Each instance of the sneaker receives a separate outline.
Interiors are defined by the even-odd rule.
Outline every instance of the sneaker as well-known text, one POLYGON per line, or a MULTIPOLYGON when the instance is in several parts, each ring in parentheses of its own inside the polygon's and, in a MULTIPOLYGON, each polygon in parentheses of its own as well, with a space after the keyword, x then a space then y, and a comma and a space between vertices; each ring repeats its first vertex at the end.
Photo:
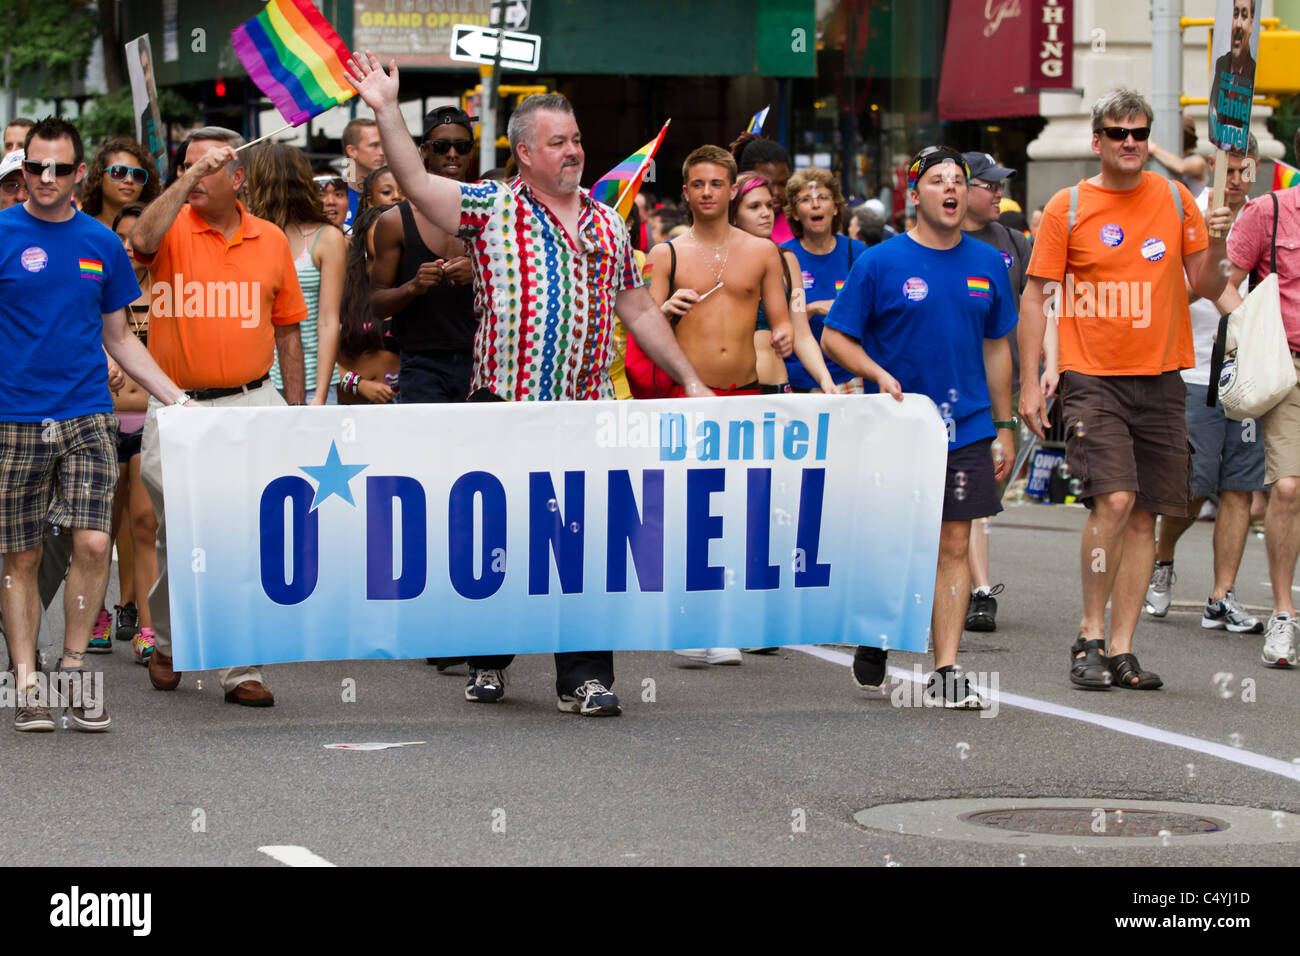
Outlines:
POLYGON ((585 682, 570 695, 561 695, 558 700, 558 709, 562 712, 579 714, 583 716, 616 716, 622 713, 617 697, 599 681, 593 679, 585 682))
POLYGON ((742 661, 742 656, 738 648, 701 648, 699 649, 687 649, 674 651, 675 654, 696 662, 701 663, 720 665, 740 665, 742 661))
POLYGON ((150 627, 144 627, 132 638, 132 651, 136 663, 147 666, 155 646, 155 638, 154 629, 150 627))
POLYGON ((1154 566, 1145 601, 1145 611, 1152 616, 1162 618, 1166 616, 1171 602, 1170 591, 1172 584, 1176 582, 1172 562, 1167 565, 1157 562, 1154 566))
POLYGON ((1295 637, 1298 623, 1291 614, 1282 613, 1273 616, 1268 622, 1261 658, 1266 665, 1281 668, 1296 668, 1296 641, 1295 637))
POLYGON ((112 653, 112 641, 110 634, 113 624, 112 614, 102 607, 92 629, 92 634, 87 647, 87 653, 112 653))
POLYGON ((987 590, 982 589, 972 592, 964 626, 964 630, 980 632, 996 632, 996 621, 997 603, 995 596, 1004 590, 1004 584, 998 584, 987 590))
POLYGON ((14 723, 15 730, 22 732, 52 732, 55 728, 51 710, 39 700, 39 694, 30 696, 25 691, 18 694, 14 723))
POLYGON ((497 702, 504 696, 505 675, 502 669, 482 669, 470 668, 469 679, 465 689, 465 700, 476 702, 497 702))
POLYGON ((78 669, 61 672, 69 677, 68 686, 69 698, 66 702, 68 715, 76 729, 86 732, 103 732, 109 729, 111 721, 103 701, 98 695, 98 688, 93 674, 87 671, 78 669))
POLYGON ((859 646, 856 651, 851 671, 854 683, 859 688, 865 690, 876 690, 884 683, 887 671, 887 650, 868 646, 859 646))
POLYGON ((947 709, 959 709, 982 710, 989 709, 989 704, 973 687, 964 673, 956 669, 941 672, 937 671, 931 675, 925 691, 926 703, 931 706, 941 706, 947 709))
POLYGON ((1263 624, 1258 619, 1247 613, 1236 599, 1233 590, 1228 589, 1224 598, 1218 601, 1207 599, 1200 626, 1205 629, 1223 629, 1235 633, 1263 633, 1263 624))
POLYGON ((115 605, 116 617, 116 624, 114 636, 117 641, 132 641, 139 630, 138 610, 135 602, 129 602, 124 605, 115 605))

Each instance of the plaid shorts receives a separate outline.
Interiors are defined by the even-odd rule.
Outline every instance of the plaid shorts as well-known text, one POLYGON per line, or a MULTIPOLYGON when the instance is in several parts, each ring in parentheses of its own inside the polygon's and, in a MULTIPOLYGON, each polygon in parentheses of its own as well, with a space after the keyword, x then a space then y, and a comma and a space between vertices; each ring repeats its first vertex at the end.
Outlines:
POLYGON ((111 533, 112 506, 118 475, 116 447, 118 423, 113 414, 99 413, 61 421, 27 422, 0 422, 0 554, 35 550, 40 544, 46 522, 62 529, 84 529, 111 533))

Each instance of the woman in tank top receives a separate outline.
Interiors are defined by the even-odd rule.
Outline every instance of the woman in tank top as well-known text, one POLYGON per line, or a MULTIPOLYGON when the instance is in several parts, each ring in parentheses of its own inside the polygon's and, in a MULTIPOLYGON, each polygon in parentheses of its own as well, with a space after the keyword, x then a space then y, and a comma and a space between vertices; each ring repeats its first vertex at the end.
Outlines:
MULTIPOLYGON (((311 406, 335 403, 333 385, 340 381, 336 365, 339 330, 339 317, 348 241, 326 215, 308 160, 301 150, 288 145, 269 143, 254 148, 248 159, 248 183, 245 195, 249 213, 276 224, 286 235, 309 315, 300 325, 305 371, 305 393, 311 406)), ((277 355, 271 369, 272 384, 283 393, 284 386, 277 355)))

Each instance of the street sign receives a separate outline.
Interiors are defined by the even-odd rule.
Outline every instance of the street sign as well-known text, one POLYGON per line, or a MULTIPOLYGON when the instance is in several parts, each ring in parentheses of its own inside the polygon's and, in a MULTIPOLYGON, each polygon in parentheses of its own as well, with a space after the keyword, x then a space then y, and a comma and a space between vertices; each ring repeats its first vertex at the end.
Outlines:
POLYGON ((500 67, 508 69, 535 71, 539 70, 541 37, 533 34, 506 32, 468 24, 454 24, 450 55, 452 60, 491 64, 495 62, 499 34, 501 38, 500 67))
POLYGON ((502 8, 504 7, 505 26, 507 30, 522 31, 527 30, 530 22, 531 0, 493 0, 490 12, 490 26, 495 27, 500 26, 502 8))

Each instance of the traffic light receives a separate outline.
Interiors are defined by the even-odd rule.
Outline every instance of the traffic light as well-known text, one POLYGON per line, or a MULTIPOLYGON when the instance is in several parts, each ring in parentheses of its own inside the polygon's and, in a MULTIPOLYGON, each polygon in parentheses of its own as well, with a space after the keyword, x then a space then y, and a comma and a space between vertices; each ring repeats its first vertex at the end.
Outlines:
POLYGON ((1260 32, 1259 54, 1255 79, 1255 90, 1257 94, 1274 95, 1288 95, 1300 93, 1300 32, 1284 28, 1273 30, 1264 30, 1260 32))
POLYGON ((218 77, 215 79, 214 90, 215 96, 220 99, 225 97, 226 93, 226 86, 222 77, 218 77))

